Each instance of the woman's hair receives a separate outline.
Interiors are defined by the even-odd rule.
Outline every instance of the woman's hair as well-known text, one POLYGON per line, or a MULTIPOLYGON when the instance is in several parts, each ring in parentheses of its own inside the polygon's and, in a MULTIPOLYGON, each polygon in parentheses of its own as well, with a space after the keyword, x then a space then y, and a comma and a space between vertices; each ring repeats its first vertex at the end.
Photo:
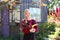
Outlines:
POLYGON ((26 11, 30 11, 29 12, 31 11, 29 9, 25 9, 24 11, 24 15, 26 11))

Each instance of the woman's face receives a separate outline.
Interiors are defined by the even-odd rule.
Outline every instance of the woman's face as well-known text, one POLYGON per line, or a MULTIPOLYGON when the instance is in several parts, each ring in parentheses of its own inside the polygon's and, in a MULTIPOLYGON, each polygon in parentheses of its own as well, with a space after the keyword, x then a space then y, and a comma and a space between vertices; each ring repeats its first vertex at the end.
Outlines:
POLYGON ((30 13, 27 9, 25 12, 25 17, 30 17, 30 13))

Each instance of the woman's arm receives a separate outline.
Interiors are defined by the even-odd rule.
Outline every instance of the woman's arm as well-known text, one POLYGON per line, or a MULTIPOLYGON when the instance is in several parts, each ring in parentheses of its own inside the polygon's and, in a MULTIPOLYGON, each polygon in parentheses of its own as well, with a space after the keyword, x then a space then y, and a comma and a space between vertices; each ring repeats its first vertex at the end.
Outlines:
POLYGON ((37 20, 32 20, 32 29, 31 27, 30 32, 34 32, 32 33, 37 32, 38 32, 38 25, 36 21, 37 20))
MULTIPOLYGON (((35 28, 35 32, 38 32, 38 25, 37 25, 33 28, 35 28)), ((36 20, 34 20, 34 24, 37 24, 36 20)))

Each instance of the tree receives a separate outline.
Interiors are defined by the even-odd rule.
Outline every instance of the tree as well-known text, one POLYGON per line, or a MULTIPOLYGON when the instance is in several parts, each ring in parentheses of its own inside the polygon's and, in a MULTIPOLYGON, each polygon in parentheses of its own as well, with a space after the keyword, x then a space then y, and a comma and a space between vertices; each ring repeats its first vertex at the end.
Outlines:
POLYGON ((49 11, 52 11, 56 8, 54 7, 60 6, 60 0, 50 0, 50 3, 48 7, 49 9, 49 11))

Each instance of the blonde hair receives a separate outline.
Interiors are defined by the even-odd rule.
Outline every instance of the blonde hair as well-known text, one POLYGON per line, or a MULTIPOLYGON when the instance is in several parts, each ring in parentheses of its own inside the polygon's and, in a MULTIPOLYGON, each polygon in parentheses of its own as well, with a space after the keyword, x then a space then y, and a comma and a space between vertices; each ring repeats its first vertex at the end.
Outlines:
POLYGON ((30 11, 29 12, 31 11, 29 9, 25 9, 24 11, 24 15, 26 11, 30 11))

